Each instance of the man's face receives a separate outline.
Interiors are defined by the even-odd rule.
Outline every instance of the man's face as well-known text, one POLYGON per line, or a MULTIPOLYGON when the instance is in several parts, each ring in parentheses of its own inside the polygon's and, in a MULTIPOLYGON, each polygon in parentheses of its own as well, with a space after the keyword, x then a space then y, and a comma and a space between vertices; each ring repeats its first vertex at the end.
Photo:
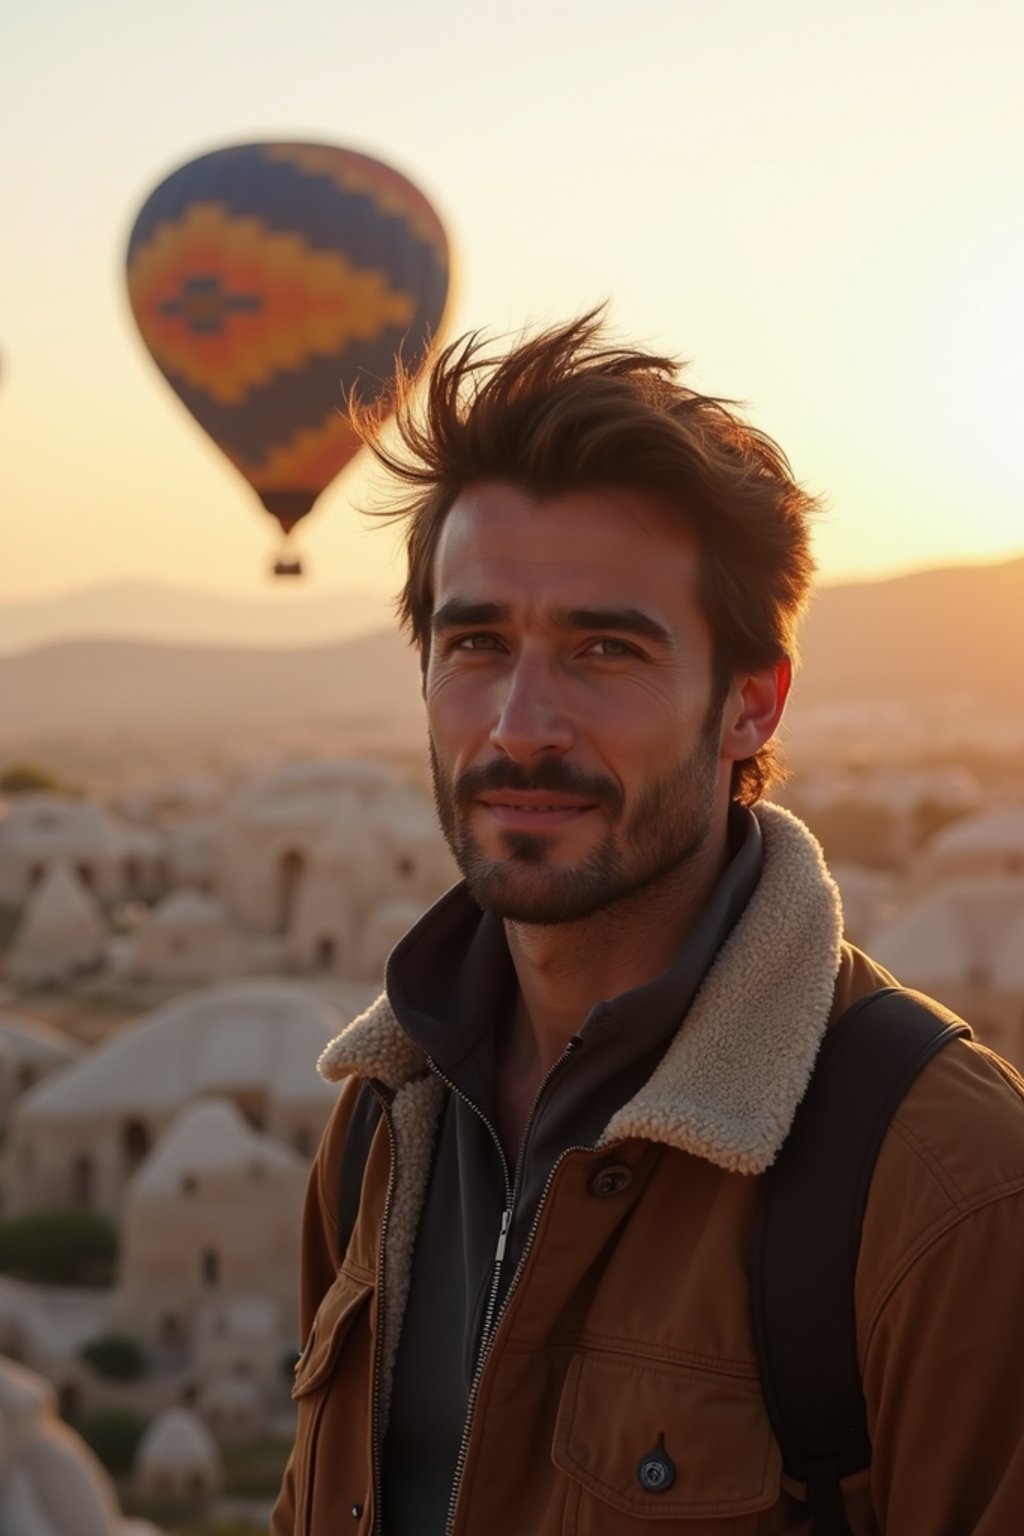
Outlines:
POLYGON ((435 558, 432 634, 424 682, 436 799, 445 836, 475 898, 485 908, 522 923, 555 923, 582 919, 646 888, 681 877, 726 814, 731 763, 721 755, 721 708, 714 705, 711 632, 696 599, 699 551, 692 531, 660 503, 638 492, 580 491, 538 502, 511 485, 487 482, 471 487, 456 500, 444 524, 435 558))

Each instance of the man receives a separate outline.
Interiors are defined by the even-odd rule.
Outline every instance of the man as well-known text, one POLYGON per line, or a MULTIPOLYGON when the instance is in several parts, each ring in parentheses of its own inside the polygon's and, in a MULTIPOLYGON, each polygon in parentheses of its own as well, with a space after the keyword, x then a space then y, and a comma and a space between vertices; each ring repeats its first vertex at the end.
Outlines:
MULTIPOLYGON (((488 360, 474 338, 448 349, 433 370, 424 420, 401 408, 405 457, 376 451, 407 488, 409 570, 401 609, 421 655, 437 810, 464 879, 398 945, 388 964, 385 996, 327 1048, 320 1069, 344 1087, 311 1176, 302 1259, 303 1355, 296 1375, 299 1434, 273 1522, 274 1536, 377 1532, 387 1536, 616 1536, 669 1530, 699 1536, 808 1532, 805 1489, 785 1477, 762 1398, 751 1318, 750 1247, 757 1186, 783 1144, 828 1024, 891 977, 843 942, 840 903, 813 839, 795 818, 761 801, 774 773, 771 743, 790 688, 796 624, 810 581, 809 500, 776 447, 721 404, 682 387, 669 360, 606 347, 591 317, 488 360), (368 1105, 383 1107, 361 1162, 362 1185, 350 1241, 338 1239, 339 1184, 345 1147, 368 1105)), ((858 1346, 873 1445, 872 1467, 843 1484, 854 1536, 1005 1536, 1024 1527, 1024 1354, 1019 1317, 1024 1238, 1024 1087, 984 1048, 958 1039, 927 1064, 892 1121, 876 1166, 856 1276, 858 1346)))

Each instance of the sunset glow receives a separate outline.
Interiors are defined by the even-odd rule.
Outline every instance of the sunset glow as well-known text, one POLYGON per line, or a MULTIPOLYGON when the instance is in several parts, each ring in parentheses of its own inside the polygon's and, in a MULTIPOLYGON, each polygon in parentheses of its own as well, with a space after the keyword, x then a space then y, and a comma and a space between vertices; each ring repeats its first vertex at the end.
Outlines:
MULTIPOLYGON (((1019 7, 987 0, 975 11, 903 1, 839 16, 793 0, 767 14, 746 0, 708 8, 646 1, 630 11, 573 0, 554 15, 533 0, 503 18, 499 49, 469 0, 347 16, 319 1, 295 20, 266 0, 228 0, 216 13, 186 0, 167 30, 115 0, 58 4, 5 19, 0 37, 0 121, 8 151, 0 168, 0 204, 17 238, 6 251, 0 295, 0 518, 5 532, 0 597, 11 599, 129 576, 251 594, 267 591, 273 528, 246 486, 181 409, 134 335, 122 277, 126 236, 144 196, 171 168, 203 150, 268 136, 346 144, 389 161, 423 188, 452 233, 459 282, 447 334, 479 326, 501 331, 560 318, 608 299, 614 331, 690 359, 695 384, 748 402, 752 417, 783 444, 800 478, 828 500, 816 547, 824 579, 1002 557, 1024 550, 1024 469, 1018 447, 1024 403, 1024 226, 1014 189, 1023 182, 1020 78, 1024 25, 1019 7)), ((381 492, 358 461, 326 493, 302 533, 310 592, 395 587, 394 541, 364 524, 354 509, 381 492)))

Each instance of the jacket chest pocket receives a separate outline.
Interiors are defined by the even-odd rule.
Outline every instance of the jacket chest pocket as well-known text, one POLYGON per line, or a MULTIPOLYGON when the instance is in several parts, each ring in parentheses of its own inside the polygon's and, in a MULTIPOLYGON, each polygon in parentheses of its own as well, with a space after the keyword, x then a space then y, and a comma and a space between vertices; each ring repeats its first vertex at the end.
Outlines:
POLYGON ((569 1480, 563 1536, 655 1536, 672 1531, 682 1536, 749 1536, 787 1528, 768 1514, 780 1501, 781 1454, 772 1434, 757 1380, 608 1352, 586 1351, 573 1357, 559 1406, 552 1460, 569 1480))
MULTIPOLYGON (((297 1530, 312 1530, 317 1456, 325 1414, 330 1406, 333 1418, 346 1407, 337 1401, 331 1402, 351 1390, 347 1382, 335 1381, 336 1371, 342 1346, 372 1295, 374 1286, 342 1271, 326 1293, 316 1314, 306 1346, 297 1365, 291 1394, 298 1406, 295 1452, 297 1530)), ((349 1402, 346 1413, 355 1422, 363 1421, 368 1410, 365 1404, 349 1402)))

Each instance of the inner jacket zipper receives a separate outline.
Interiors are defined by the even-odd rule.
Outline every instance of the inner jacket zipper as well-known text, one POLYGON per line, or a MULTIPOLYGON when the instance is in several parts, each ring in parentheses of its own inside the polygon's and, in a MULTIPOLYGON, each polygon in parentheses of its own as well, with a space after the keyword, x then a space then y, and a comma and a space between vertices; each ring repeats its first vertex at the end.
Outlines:
POLYGON ((373 1360, 372 1383, 372 1451, 373 1511, 372 1532, 379 1532, 382 1528, 382 1437, 380 1387, 383 1360, 385 1255, 387 1234, 397 1177, 397 1143, 392 1119, 390 1099, 371 1084, 371 1088, 380 1102, 389 1137, 390 1149, 390 1167, 379 1240, 377 1271, 377 1326, 373 1360))
POLYGON ((581 1043, 580 1036, 573 1036, 558 1059, 549 1069, 538 1088, 520 1143, 513 1176, 510 1183, 507 1159, 496 1129, 473 1101, 449 1079, 432 1058, 428 1058, 428 1064, 445 1085, 477 1115, 490 1134, 499 1154, 504 1177, 506 1201, 495 1251, 490 1291, 478 1347, 476 1367, 468 1399, 463 1432, 456 1464, 444 1536, 450 1536, 454 1526, 457 1502, 466 1461, 475 1405, 483 1372, 494 1336, 516 1287, 538 1226, 541 1212, 558 1167, 569 1153, 586 1148, 569 1148, 561 1154, 550 1171, 541 1194, 525 1245, 503 1301, 498 1305, 503 1264, 531 1130, 542 1099, 553 1078, 581 1043))

